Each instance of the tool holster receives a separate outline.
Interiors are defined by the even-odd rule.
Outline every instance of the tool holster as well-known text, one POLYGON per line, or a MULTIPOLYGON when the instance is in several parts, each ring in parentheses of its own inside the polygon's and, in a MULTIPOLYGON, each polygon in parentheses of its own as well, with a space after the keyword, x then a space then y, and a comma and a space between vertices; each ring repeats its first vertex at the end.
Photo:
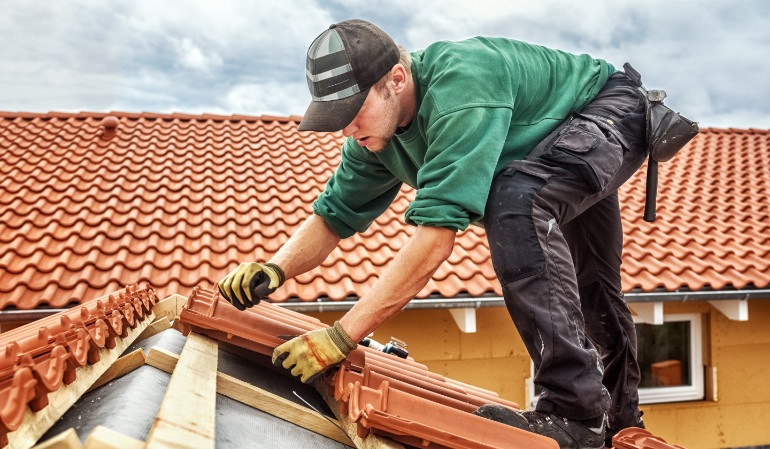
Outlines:
POLYGON ((651 223, 657 218, 655 213, 657 192, 658 172, 658 163, 668 161, 692 139, 699 133, 699 125, 667 107, 663 102, 667 93, 663 90, 646 90, 641 81, 641 76, 629 63, 625 63, 623 67, 626 74, 634 84, 643 94, 646 101, 646 128, 649 156, 647 172, 646 193, 644 220, 651 223))

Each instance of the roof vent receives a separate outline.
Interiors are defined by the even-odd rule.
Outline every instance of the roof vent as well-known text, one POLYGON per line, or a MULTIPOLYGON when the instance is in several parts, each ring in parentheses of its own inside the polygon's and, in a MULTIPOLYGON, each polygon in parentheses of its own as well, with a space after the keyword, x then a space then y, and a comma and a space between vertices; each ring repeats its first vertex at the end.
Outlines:
POLYGON ((114 131, 118 125, 119 122, 117 118, 113 116, 106 116, 102 119, 101 124, 106 130, 110 131, 114 131))
POLYGON ((105 116, 99 125, 103 128, 100 136, 104 139, 112 138, 115 134, 116 129, 119 123, 118 118, 114 116, 105 116))

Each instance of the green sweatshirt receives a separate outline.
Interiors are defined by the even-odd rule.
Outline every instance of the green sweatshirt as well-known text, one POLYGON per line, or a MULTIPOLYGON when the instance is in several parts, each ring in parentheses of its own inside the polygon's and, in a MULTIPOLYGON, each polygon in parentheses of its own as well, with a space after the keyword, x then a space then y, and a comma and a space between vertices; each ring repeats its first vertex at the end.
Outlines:
POLYGON ((405 215, 405 221, 412 225, 441 227, 459 231, 482 218, 492 180, 510 161, 523 158, 564 119, 583 108, 598 92, 615 69, 605 61, 585 55, 576 55, 508 39, 478 37, 459 42, 437 42, 423 50, 412 53, 412 74, 415 85, 417 107, 414 119, 407 129, 397 134, 386 148, 374 154, 350 138, 343 144, 340 164, 328 182, 325 190, 313 204, 313 211, 321 217, 343 238, 365 231, 374 220, 388 208, 404 183, 418 190, 405 215))

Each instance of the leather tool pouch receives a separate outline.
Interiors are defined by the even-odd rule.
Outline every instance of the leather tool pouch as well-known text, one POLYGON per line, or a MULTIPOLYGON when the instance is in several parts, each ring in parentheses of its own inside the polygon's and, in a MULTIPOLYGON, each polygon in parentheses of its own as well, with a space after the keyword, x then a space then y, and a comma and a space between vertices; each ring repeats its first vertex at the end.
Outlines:
POLYGON ((647 136, 649 153, 644 220, 652 223, 656 219, 655 211, 657 188, 658 162, 667 162, 692 139, 698 134, 699 130, 697 123, 690 120, 666 106, 663 102, 666 96, 665 90, 647 90, 642 84, 640 75, 630 64, 625 63, 623 67, 626 74, 643 94, 647 102, 647 136))
MULTIPOLYGON (((699 128, 697 124, 669 108, 660 101, 653 101, 648 94, 649 99, 647 114, 648 130, 648 142, 650 149, 650 157, 657 162, 664 162, 668 161, 687 143, 698 134, 699 128)), ((648 91, 649 95, 655 91, 648 91)), ((665 92, 662 91, 665 98, 665 92)))

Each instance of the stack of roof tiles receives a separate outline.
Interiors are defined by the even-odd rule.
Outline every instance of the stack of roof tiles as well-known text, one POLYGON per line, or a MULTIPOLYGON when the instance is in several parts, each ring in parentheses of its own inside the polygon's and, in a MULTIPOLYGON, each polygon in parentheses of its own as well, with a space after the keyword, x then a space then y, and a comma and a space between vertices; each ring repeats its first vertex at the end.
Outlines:
POLYGON ((35 413, 48 406, 48 393, 58 390, 64 384, 70 384, 75 381, 79 367, 99 362, 101 348, 115 349, 115 337, 123 338, 152 312, 152 308, 159 298, 151 287, 140 288, 131 285, 108 296, 84 302, 81 306, 44 318, 0 335, 0 448, 8 443, 7 433, 19 429, 28 407, 35 413))
MULTIPOLYGON (((242 261, 267 260, 311 212, 311 205, 339 161, 340 133, 298 133, 298 118, 131 113, 0 113, 0 309, 30 309, 45 305, 57 307, 106 294, 132 282, 151 282, 161 295, 173 293, 187 294, 201 279, 213 285, 242 261)), ((770 284, 770 132, 758 130, 706 129, 670 162, 661 165, 658 219, 653 225, 643 222, 644 170, 620 190, 625 229, 623 290, 761 288, 770 284)), ((362 294, 412 232, 402 218, 414 190, 405 187, 390 210, 364 234, 344 240, 323 266, 288 282, 272 296, 274 301, 331 299, 337 300, 362 294)), ((472 227, 461 233, 448 264, 444 264, 418 297, 502 294, 491 264, 484 230, 472 227)))

